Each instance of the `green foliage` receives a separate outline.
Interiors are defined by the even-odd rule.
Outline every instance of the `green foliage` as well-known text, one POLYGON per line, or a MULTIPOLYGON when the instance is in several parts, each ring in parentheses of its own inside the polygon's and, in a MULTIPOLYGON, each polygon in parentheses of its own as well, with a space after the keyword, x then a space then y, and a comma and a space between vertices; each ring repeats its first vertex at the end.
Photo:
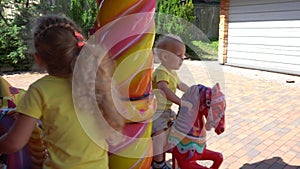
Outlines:
POLYGON ((97 5, 95 1, 93 0, 71 0, 71 5, 70 10, 68 15, 81 27, 83 31, 87 38, 88 33, 88 29, 94 27, 94 23, 96 19, 97 11, 97 5))
POLYGON ((217 60, 218 58, 218 41, 207 42, 197 41, 192 41, 192 43, 194 46, 194 53, 191 53, 189 57, 193 60, 217 60))
POLYGON ((21 31, 25 29, 25 27, 23 26, 19 26, 15 25, 7 26, 2 19, 0 22, 0 27, 3 29, 0 29, 1 38, 0 39, 0 59, 1 67, 3 63, 4 64, 8 66, 11 64, 17 64, 19 60, 21 60, 25 58, 24 51, 28 48, 24 45, 24 41, 21 39, 19 35, 21 31))
POLYGON ((27 57, 27 52, 28 47, 25 41, 26 40, 28 19, 26 19, 27 14, 25 9, 26 5, 25 1, 14 1, 16 2, 8 1, 3 1, 1 4, 1 9, 10 8, 13 6, 15 10, 12 10, 11 16, 6 16, 3 11, 1 13, 0 28, 1 26, 0 32, 1 36, 0 37, 0 67, 18 67, 19 69, 23 69, 27 67, 29 63, 27 57), (27 63, 24 62, 27 61, 27 63))
POLYGON ((156 24, 156 33, 157 31, 156 39, 162 34, 167 34, 169 33, 179 35, 186 44, 186 54, 190 59, 195 60, 217 60, 218 46, 217 42, 210 42, 206 35, 201 31, 193 24, 196 17, 194 13, 194 6, 191 0, 185 0, 185 3, 183 5, 181 0, 157 0, 157 4, 155 20, 156 24))
POLYGON ((36 18, 43 15, 50 15, 55 14, 67 16, 74 20, 82 29, 87 36, 87 29, 93 27, 95 20, 97 12, 97 6, 95 0, 69 0, 51 1, 41 0, 39 4, 35 4, 31 3, 33 1, 25 0, 0 0, 0 35, 0 72, 2 67, 14 67, 15 70, 27 70, 31 68, 33 63, 33 50, 31 32, 31 28, 35 25, 32 25, 32 21, 36 18), (13 12, 9 15, 3 11, 6 9, 13 12))
POLYGON ((193 23, 195 19, 194 8, 194 4, 193 6, 192 0, 186 0, 184 4, 183 2, 182 4, 180 0, 157 0, 156 14, 155 18, 156 22, 156 32, 163 34, 165 33, 169 33, 176 34, 180 36, 185 40, 191 40, 189 39, 193 37, 192 36, 191 34, 186 34, 186 30, 188 25, 187 23, 193 23))

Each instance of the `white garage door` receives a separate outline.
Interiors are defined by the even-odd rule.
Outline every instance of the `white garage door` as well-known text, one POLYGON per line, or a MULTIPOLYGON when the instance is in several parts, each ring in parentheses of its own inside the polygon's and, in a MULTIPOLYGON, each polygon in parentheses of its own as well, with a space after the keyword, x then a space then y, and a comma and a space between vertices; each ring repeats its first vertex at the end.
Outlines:
POLYGON ((260 69, 300 75, 300 0, 230 0, 228 38, 228 47, 227 60, 226 64, 244 67, 255 68, 260 69))

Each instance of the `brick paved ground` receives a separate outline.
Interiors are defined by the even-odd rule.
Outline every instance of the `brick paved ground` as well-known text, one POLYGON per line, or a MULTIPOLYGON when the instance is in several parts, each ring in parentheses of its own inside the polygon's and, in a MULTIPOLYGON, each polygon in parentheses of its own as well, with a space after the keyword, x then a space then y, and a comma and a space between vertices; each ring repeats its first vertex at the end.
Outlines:
MULTIPOLYGON (((225 91, 227 101, 226 120, 226 129, 224 133, 218 136, 214 133, 209 133, 208 144, 208 148, 223 153, 224 161, 221 168, 235 169, 239 168, 248 169, 300 169, 300 77, 288 76, 280 74, 252 70, 248 70, 219 65, 213 62, 195 62, 187 61, 183 69, 183 82, 186 78, 190 81, 190 74, 195 79, 193 83, 201 83, 208 86, 212 86, 215 81, 220 81, 222 90, 225 91), (295 80, 295 83, 286 83, 287 79, 289 81, 295 80)), ((203 164, 210 165, 209 161, 203 164)))
MULTIPOLYGON (((226 131, 221 135, 217 136, 213 133, 208 133, 208 148, 213 150, 222 152, 224 157, 224 161, 221 167, 223 169, 236 169, 240 168, 245 169, 300 169, 300 77, 288 76, 280 74, 234 68, 226 66, 221 66, 213 62, 206 62, 186 61, 179 74, 185 82, 192 84, 201 83, 210 87, 216 81, 220 82, 222 89, 226 95, 227 100, 226 123, 226 131), (296 83, 286 83, 287 79, 289 81, 294 80, 296 83)), ((25 88, 27 88, 29 83, 41 76, 39 75, 26 74, 27 76, 22 75, 3 76, 7 79, 14 85, 25 88)), ((209 161, 203 164, 210 165, 209 161)))

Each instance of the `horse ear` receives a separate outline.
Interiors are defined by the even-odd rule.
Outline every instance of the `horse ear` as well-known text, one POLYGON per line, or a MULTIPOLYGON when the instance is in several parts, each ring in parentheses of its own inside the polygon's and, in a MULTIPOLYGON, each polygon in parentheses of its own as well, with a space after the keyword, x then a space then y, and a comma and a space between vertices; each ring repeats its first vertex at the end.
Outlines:
POLYGON ((217 83, 213 86, 212 90, 213 89, 212 91, 215 93, 219 93, 220 91, 220 87, 219 83, 217 83))

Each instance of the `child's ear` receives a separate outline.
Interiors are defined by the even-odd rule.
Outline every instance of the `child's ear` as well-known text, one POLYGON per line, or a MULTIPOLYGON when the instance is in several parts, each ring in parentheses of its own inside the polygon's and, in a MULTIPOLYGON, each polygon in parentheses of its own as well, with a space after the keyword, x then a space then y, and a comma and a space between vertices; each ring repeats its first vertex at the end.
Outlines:
POLYGON ((161 58, 160 56, 161 60, 166 61, 167 61, 167 54, 165 52, 161 52, 161 58))
POLYGON ((36 52, 34 55, 35 62, 40 66, 43 66, 44 65, 42 60, 40 56, 39 58, 39 56, 36 52))

